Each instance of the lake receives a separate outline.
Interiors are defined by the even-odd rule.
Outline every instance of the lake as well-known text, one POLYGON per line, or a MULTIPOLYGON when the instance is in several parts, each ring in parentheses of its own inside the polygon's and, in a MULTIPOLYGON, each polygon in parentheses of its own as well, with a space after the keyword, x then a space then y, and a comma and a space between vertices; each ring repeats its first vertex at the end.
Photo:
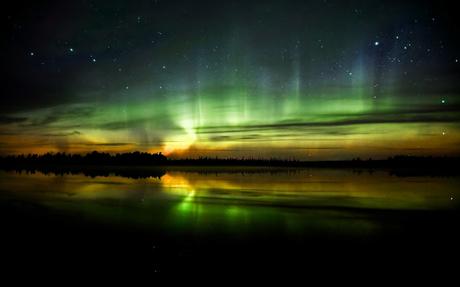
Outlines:
POLYGON ((429 258, 458 254, 458 218, 460 177, 400 176, 384 170, 261 168, 237 168, 233 167, 213 168, 174 167, 148 176, 85 175, 80 173, 59 174, 36 172, 0 171, 0 200, 2 228, 2 252, 13 270, 65 270, 77 268, 83 272, 104 271, 173 273, 181 271, 222 270, 246 271, 261 267, 272 269, 291 269, 324 266, 328 268, 346 266, 351 259, 366 267, 367 262, 382 263, 397 258, 396 263, 403 265, 407 262, 420 263, 429 258))

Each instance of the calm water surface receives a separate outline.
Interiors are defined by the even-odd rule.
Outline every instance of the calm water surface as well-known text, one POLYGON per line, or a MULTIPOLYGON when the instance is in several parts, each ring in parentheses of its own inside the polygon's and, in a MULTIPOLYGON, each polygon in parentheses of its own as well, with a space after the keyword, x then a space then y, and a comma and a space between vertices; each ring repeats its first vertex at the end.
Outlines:
POLYGON ((107 265, 114 264, 111 268, 135 267, 154 272, 165 272, 190 268, 190 262, 204 261, 231 262, 245 258, 260 263, 269 260, 291 259, 297 256, 312 256, 317 259, 323 258, 321 250, 330 250, 329 255, 351 256, 350 248, 360 251, 363 256, 369 251, 381 251, 379 257, 394 249, 398 253, 417 242, 423 242, 422 250, 411 250, 411 256, 418 254, 437 254, 436 248, 446 248, 450 243, 451 252, 458 250, 454 225, 458 223, 457 213, 460 181, 459 177, 397 177, 385 171, 359 172, 350 170, 300 169, 223 171, 190 169, 166 171, 163 176, 137 179, 117 176, 54 175, 39 173, 0 172, 0 197, 7 249, 18 252, 35 263, 43 256, 50 256, 68 264, 83 260, 107 265))

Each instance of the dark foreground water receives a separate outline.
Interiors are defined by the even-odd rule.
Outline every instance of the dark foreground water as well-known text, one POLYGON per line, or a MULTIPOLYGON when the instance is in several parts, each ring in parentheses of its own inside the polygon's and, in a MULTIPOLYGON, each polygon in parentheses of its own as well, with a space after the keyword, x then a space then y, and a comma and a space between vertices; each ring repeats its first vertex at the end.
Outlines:
POLYGON ((460 195, 460 179, 456 177, 398 177, 385 171, 363 172, 348 170, 306 169, 253 169, 217 168, 179 170, 166 171, 161 177, 135 178, 115 176, 62 175, 0 171, 1 259, 9 271, 24 272, 68 272, 75 275, 93 273, 127 274, 198 272, 223 272, 229 274, 256 270, 309 272, 344 269, 361 272, 363 268, 390 271, 412 267, 422 271, 437 267, 445 269, 447 276, 454 265, 448 262, 459 260, 458 211, 460 195))

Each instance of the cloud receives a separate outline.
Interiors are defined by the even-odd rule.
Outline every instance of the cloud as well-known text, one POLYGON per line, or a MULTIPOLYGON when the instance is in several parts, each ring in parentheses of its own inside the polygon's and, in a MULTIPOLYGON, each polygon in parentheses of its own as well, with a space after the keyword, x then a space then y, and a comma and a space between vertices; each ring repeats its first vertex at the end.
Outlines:
POLYGON ((331 121, 298 121, 286 122, 284 121, 267 124, 245 125, 234 126, 230 125, 210 126, 201 127, 197 129, 197 133, 201 134, 224 133, 232 133, 267 130, 280 130, 296 128, 309 128, 332 127, 342 127, 358 125, 389 124, 431 123, 460 123, 460 115, 431 115, 417 114, 413 115, 397 114, 369 114, 371 115, 358 116, 354 116, 343 119, 331 121))
POLYGON ((26 117, 22 117, 10 116, 0 115, 0 123, 1 125, 6 124, 10 124, 21 123, 26 121, 29 119, 26 117))
POLYGON ((95 128, 106 130, 110 130, 114 131, 119 130, 132 129, 141 127, 145 127, 147 126, 153 129, 164 130, 179 130, 183 129, 173 122, 171 118, 165 117, 148 117, 146 118, 130 119, 124 120, 110 121, 96 125, 95 128))
POLYGON ((71 132, 51 133, 43 134, 43 136, 52 137, 62 137, 76 135, 81 135, 82 133, 76 130, 72 132, 71 132))
POLYGON ((86 143, 83 145, 90 146, 100 146, 113 147, 126 146, 130 146, 134 144, 132 143, 121 143, 123 142, 117 143, 118 142, 114 142, 110 143, 86 143))
MULTIPOLYGON (((412 104, 409 106, 406 104, 395 104, 391 105, 391 110, 386 110, 382 111, 376 110, 367 112, 363 112, 359 113, 359 116, 406 116, 410 115, 415 116, 415 115, 434 114, 442 114, 452 112, 460 112, 460 104, 452 104, 444 105, 440 103, 438 104, 423 105, 417 106, 416 104, 412 104)), ((350 114, 344 113, 330 113, 329 116, 345 117, 350 116, 350 114)))

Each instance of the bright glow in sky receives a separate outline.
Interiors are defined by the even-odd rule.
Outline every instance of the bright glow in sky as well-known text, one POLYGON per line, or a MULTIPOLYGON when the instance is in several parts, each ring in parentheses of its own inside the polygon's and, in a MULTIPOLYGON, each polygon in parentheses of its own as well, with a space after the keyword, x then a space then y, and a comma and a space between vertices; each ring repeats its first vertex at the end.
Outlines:
POLYGON ((219 156, 224 157, 275 157, 309 159, 331 159, 361 157, 384 157, 397 154, 426 155, 458 155, 460 139, 459 86, 458 41, 453 32, 452 17, 444 8, 422 3, 416 6, 403 2, 376 5, 372 2, 312 1, 250 3, 246 1, 215 4, 151 1, 139 6, 101 1, 89 7, 80 3, 34 7, 11 12, 6 38, 10 39, 5 50, 6 88, 3 94, 0 121, 0 153, 88 152, 94 150, 113 152, 139 151, 162 152, 173 157, 219 156), (51 12, 59 8, 60 18, 51 12), (41 13, 50 17, 35 17, 41 13))

